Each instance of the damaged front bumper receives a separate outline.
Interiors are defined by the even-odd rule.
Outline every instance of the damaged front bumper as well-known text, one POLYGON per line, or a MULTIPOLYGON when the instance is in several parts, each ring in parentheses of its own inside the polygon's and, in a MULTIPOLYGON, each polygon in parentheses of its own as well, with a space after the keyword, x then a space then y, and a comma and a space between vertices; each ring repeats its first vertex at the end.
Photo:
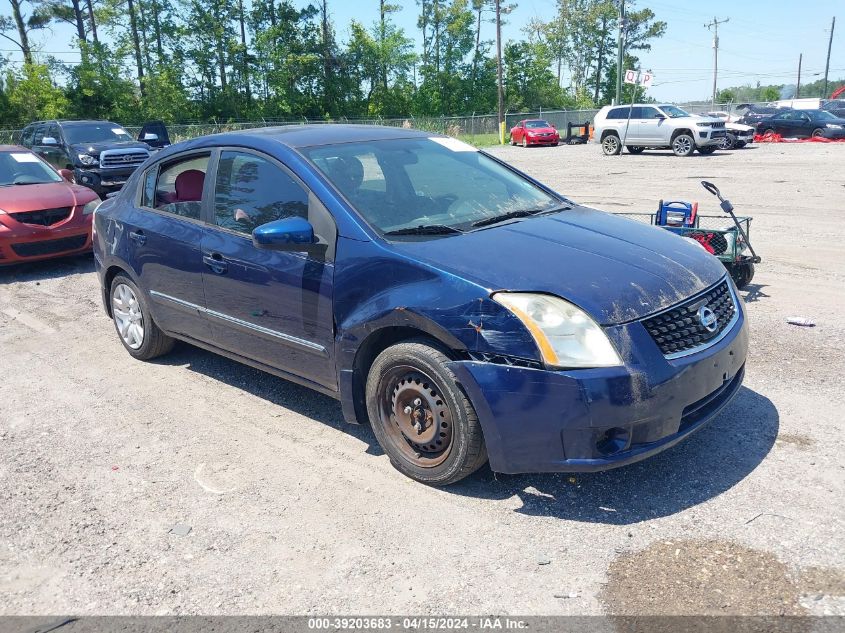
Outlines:
POLYGON ((743 309, 727 336, 702 351, 671 360, 664 357, 639 321, 605 329, 623 353, 624 366, 598 369, 557 371, 470 360, 450 362, 450 367, 468 395, 482 423, 491 469, 501 473, 599 471, 636 462, 674 445, 710 421, 740 391, 749 337, 743 309))

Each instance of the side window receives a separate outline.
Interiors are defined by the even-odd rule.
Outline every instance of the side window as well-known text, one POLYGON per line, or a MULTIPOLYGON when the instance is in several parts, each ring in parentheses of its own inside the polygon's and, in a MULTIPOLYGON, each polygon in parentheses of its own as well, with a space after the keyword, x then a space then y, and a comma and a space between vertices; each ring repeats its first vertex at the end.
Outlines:
POLYGON ((141 194, 140 206, 151 208, 155 208, 156 202, 156 184, 158 172, 157 166, 154 166, 146 171, 141 182, 142 189, 141 194))
POLYGON ((214 209, 216 225, 248 235, 257 227, 272 221, 293 216, 308 218, 308 193, 287 172, 268 160, 250 153, 231 151, 223 151, 220 156, 215 187, 214 209))
MULTIPOLYGON (((182 158, 162 165, 158 173, 150 206, 165 212, 192 219, 199 220, 201 215, 201 207, 202 193, 210 155, 195 155, 187 158, 182 158)), ((147 178, 144 179, 146 197, 147 178)))
POLYGON ((616 119, 627 118, 627 112, 623 117, 623 108, 615 108, 608 111, 607 119, 616 119))
POLYGON ((656 119, 660 116, 658 112, 655 108, 651 107, 640 107, 641 113, 637 118, 646 119, 656 119))
POLYGON ((45 136, 54 138, 60 144, 62 137, 60 129, 58 125, 54 123, 49 125, 44 135, 45 136))
POLYGON ((34 126, 28 126, 22 131, 20 140, 20 144, 26 147, 30 147, 32 145, 32 141, 34 134, 34 126))
POLYGON ((44 124, 38 124, 35 128, 33 139, 33 145, 40 145, 43 137, 45 133, 47 126, 44 124))

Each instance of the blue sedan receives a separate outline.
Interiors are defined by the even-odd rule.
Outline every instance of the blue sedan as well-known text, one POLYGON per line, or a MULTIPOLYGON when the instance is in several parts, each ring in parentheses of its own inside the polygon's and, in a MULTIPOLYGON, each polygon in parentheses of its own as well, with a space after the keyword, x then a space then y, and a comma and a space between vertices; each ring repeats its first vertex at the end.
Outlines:
POLYGON ((456 482, 488 462, 496 472, 595 471, 632 463, 676 444, 714 417, 737 393, 743 377, 748 337, 743 305, 721 263, 691 241, 661 230, 578 205, 497 159, 451 138, 411 130, 364 126, 325 125, 280 127, 204 137, 165 148, 136 171, 119 195, 103 203, 95 214, 95 255, 105 308, 126 351, 145 361, 168 352, 177 338, 338 398, 346 421, 369 424, 395 468, 416 480, 436 486, 456 482))

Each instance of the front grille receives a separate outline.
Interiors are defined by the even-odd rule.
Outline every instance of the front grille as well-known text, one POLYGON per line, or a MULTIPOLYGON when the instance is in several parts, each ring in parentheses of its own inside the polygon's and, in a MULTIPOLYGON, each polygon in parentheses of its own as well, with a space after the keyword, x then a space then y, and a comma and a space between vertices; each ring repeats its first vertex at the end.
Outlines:
POLYGON ((32 257, 53 254, 80 249, 85 245, 87 239, 87 235, 83 234, 81 235, 60 239, 26 243, 12 244, 11 247, 18 256, 25 257, 32 257))
POLYGON ((737 309, 727 279, 709 290, 683 302, 666 311, 641 321, 664 355, 674 355, 689 351, 702 346, 719 336, 732 321, 737 309), (711 332, 703 325, 698 312, 705 306, 714 312, 717 320, 715 329, 711 332))
POLYGON ((725 127, 725 123, 721 121, 720 122, 716 122, 712 123, 712 127, 715 129, 724 129, 725 127))
POLYGON ((121 168, 136 167, 144 162, 150 156, 148 151, 141 149, 132 149, 128 150, 105 150, 100 153, 100 166, 103 168, 121 168))
POLYGON ((15 221, 26 224, 42 226, 51 226, 67 219, 71 216, 72 207, 66 207, 62 208, 48 209, 37 211, 14 213, 9 214, 15 221))

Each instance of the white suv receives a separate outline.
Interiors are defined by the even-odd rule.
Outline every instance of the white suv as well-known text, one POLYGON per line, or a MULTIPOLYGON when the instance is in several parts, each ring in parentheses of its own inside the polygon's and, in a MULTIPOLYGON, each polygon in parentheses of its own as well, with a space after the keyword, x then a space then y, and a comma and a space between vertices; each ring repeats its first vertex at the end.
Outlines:
POLYGON ((703 154, 709 154, 715 151, 726 135, 725 122, 717 118, 694 116, 673 105, 667 104, 634 104, 621 106, 605 106, 596 115, 594 121, 594 141, 601 144, 605 155, 615 155, 621 153, 623 145, 632 153, 641 153, 645 148, 670 149, 678 156, 690 156, 696 149, 703 154))

